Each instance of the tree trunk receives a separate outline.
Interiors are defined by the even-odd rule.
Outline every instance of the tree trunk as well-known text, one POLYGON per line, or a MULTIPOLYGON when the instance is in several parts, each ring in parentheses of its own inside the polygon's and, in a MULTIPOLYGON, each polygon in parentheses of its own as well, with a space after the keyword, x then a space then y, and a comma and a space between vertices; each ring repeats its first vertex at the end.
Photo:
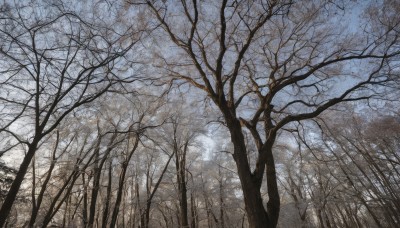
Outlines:
MULTIPOLYGON (((47 172, 46 178, 45 179, 41 187, 39 195, 38 194, 36 202, 35 204, 34 196, 32 196, 33 205, 32 209, 31 216, 29 223, 29 227, 34 227, 37 216, 40 209, 43 198, 49 182, 51 178, 53 170, 54 170, 56 162, 56 154, 58 146, 59 140, 59 133, 57 130, 57 137, 55 147, 52 153, 51 164, 47 172)), ((33 171, 35 171, 35 169, 34 164, 35 160, 33 160, 33 171)), ((33 181, 34 183, 35 177, 35 176, 33 173, 33 181)), ((33 183, 33 192, 34 190, 35 192, 35 187, 33 183)))
POLYGON ((241 185, 243 191, 245 207, 250 228, 259 228, 263 227, 272 228, 276 227, 279 214, 280 205, 279 192, 278 194, 275 166, 272 154, 272 145, 267 145, 265 153, 267 153, 267 161, 266 167, 268 192, 269 196, 269 201, 267 205, 268 209, 268 214, 264 207, 260 189, 261 188, 262 178, 257 178, 252 174, 248 160, 246 146, 240 123, 236 118, 226 118, 228 127, 231 135, 231 140, 234 146, 234 159, 236 164, 241 185))
POLYGON ((102 227, 106 227, 107 225, 109 210, 111 198, 112 179, 112 159, 109 160, 108 177, 108 183, 107 188, 105 205, 104 207, 102 221, 102 227))
POLYGON ((16 198, 22 182, 23 182, 26 173, 30 163, 36 151, 37 145, 40 140, 39 138, 35 138, 31 144, 29 146, 28 151, 24 158, 22 163, 21 164, 16 176, 8 192, 6 197, 0 210, 0 227, 3 227, 6 221, 16 198))
POLYGON ((122 164, 118 188, 117 195, 114 208, 111 219, 110 227, 115 227, 116 224, 117 226, 117 219, 119 211, 120 204, 122 199, 123 189, 125 183, 125 179, 127 168, 128 170, 129 163, 131 159, 139 144, 139 135, 136 135, 136 137, 135 142, 133 147, 130 151, 127 157, 123 163, 122 164))
POLYGON ((123 189, 125 182, 126 171, 129 163, 130 158, 129 160, 124 162, 120 175, 119 185, 118 187, 117 194, 113 211, 111 219, 110 227, 112 228, 116 226, 117 225, 117 221, 118 215, 123 193, 123 189))
POLYGON ((185 228, 189 227, 188 220, 188 212, 187 195, 187 191, 185 173, 186 175, 185 164, 185 152, 182 153, 184 154, 179 154, 178 150, 175 153, 176 161, 176 165, 177 177, 179 196, 180 216, 180 226, 184 228, 185 228))
MULTIPOLYGON (((88 207, 88 190, 87 185, 85 181, 85 174, 86 173, 82 172, 82 176, 83 190, 83 201, 82 218, 82 222, 85 228, 86 226, 87 228, 88 220, 88 213, 87 215, 88 207)), ((89 178, 88 183, 90 180, 89 178)))
POLYGON ((221 174, 221 168, 220 166, 218 170, 219 180, 219 194, 220 212, 220 228, 225 228, 224 219, 224 204, 223 181, 221 174))
MULTIPOLYGON (((93 177, 92 186, 93 184, 91 195, 89 210, 89 214, 87 227, 91 228, 94 224, 96 208, 97 198, 100 188, 100 183, 101 171, 102 167, 99 167, 99 151, 100 139, 97 146, 95 150, 95 159, 93 171, 93 177)), ((102 164, 103 164, 107 156, 105 154, 104 156, 101 163, 102 164)))
MULTIPOLYGON (((53 199, 51 203, 48 207, 48 211, 44 217, 41 227, 44 228, 49 224, 62 205, 67 199, 69 197, 72 190, 74 186, 75 181, 79 178, 79 171, 80 170, 76 169, 70 175, 64 184, 60 188, 60 189, 56 195, 53 199), (63 193, 64 192, 65 192, 63 196, 64 197, 61 197, 63 193)), ((76 164, 80 164, 78 160, 76 164)))
POLYGON ((191 206, 191 228, 196 228, 198 227, 198 223, 197 208, 196 203, 192 192, 190 196, 191 206))
POLYGON ((179 171, 178 178, 178 183, 180 206, 180 211, 181 227, 185 228, 189 227, 188 222, 188 212, 187 195, 187 191, 185 177, 185 171, 183 167, 180 167, 178 173, 179 171))

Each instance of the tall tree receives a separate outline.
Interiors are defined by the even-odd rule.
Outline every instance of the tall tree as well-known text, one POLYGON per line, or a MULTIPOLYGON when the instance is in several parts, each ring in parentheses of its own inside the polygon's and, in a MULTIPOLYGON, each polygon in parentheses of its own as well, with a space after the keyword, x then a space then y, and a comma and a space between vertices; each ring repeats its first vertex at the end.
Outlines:
POLYGON ((2 5, 0 12, 1 23, 0 34, 2 41, 0 52, 1 79, 0 84, 0 97, 2 119, 0 123, 0 134, 10 139, 1 151, 8 151, 18 145, 26 147, 27 151, 0 210, 0 227, 3 226, 14 202, 30 163, 42 139, 54 130, 65 117, 73 113, 83 106, 95 100, 122 82, 132 82, 134 77, 125 73, 122 64, 122 57, 130 51, 140 38, 141 34, 131 27, 125 27, 119 24, 117 30, 106 27, 100 22, 110 21, 104 11, 101 18, 94 13, 80 12, 70 6, 59 2, 53 4, 41 2, 22 1, 2 5), (90 17, 99 19, 97 21, 89 21, 90 17))
POLYGON ((179 227, 189 227, 189 222, 188 215, 189 217, 188 196, 188 168, 189 164, 188 159, 191 147, 200 146, 196 144, 198 140, 197 139, 204 131, 204 126, 203 122, 193 108, 184 101, 180 104, 175 101, 170 101, 171 104, 166 107, 174 106, 175 110, 168 111, 171 116, 164 126, 159 130, 160 137, 164 142, 165 146, 164 150, 169 151, 174 154, 176 174, 177 190, 179 205, 179 227))
POLYGON ((330 1, 304 1, 284 0, 234 1, 224 0, 217 3, 213 1, 143 1, 160 26, 155 36, 167 36, 171 39, 167 44, 176 46, 171 52, 168 48, 159 48, 160 61, 153 64, 165 69, 174 81, 185 82, 203 91, 220 110, 234 146, 233 157, 236 163, 245 201, 247 215, 250 227, 276 227, 280 209, 280 200, 273 148, 279 132, 290 129, 294 123, 316 117, 326 110, 339 103, 372 98, 379 90, 379 86, 391 80, 390 70, 394 63, 390 60, 399 55, 398 44, 399 19, 386 12, 394 12, 389 7, 376 13, 387 15, 385 22, 379 29, 367 21, 359 20, 364 30, 357 30, 355 25, 348 29, 342 27, 339 21, 343 18, 353 20, 346 12, 354 13, 361 11, 354 4, 350 4, 342 11, 344 6, 330 1), (245 130, 251 133, 253 142, 257 146, 258 156, 255 164, 252 168, 247 155, 247 146, 244 135, 245 130), (261 191, 264 174, 267 180, 268 201, 265 208, 261 191))

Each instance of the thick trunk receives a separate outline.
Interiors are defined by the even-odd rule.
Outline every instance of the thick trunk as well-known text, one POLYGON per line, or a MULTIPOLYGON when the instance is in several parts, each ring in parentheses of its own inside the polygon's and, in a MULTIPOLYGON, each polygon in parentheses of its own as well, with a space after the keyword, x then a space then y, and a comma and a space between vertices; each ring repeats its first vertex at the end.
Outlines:
POLYGON ((246 150, 244 139, 240 128, 231 130, 231 135, 234 146, 234 158, 236 163, 239 176, 243 192, 245 205, 245 209, 248 217, 249 222, 249 226, 253 228, 264 227, 270 227, 266 225, 269 224, 268 216, 264 208, 262 199, 259 187, 256 184, 250 171, 250 167, 247 159, 246 150))
POLYGON ((6 197, 0 210, 0 227, 3 227, 8 217, 14 202, 17 196, 17 194, 24 179, 24 177, 26 173, 30 163, 36 151, 36 148, 39 141, 39 139, 34 139, 32 143, 32 144, 29 145, 28 151, 24 158, 22 163, 21 164, 16 176, 10 188, 6 197))
POLYGON ((264 207, 261 195, 259 188, 258 190, 251 181, 243 181, 241 177, 241 181, 244 197, 245 207, 248 219, 249 225, 249 227, 253 228, 270 227, 276 227, 271 225, 267 214, 264 207))
POLYGON ((270 222, 270 226, 272 227, 276 227, 278 222, 279 215, 280 209, 280 199, 278 187, 277 182, 277 176, 275 167, 274 158, 272 152, 272 143, 270 143, 267 147, 266 151, 265 151, 267 159, 266 164, 267 189, 268 191, 269 200, 267 204, 267 212, 270 222))
POLYGON ((247 153, 246 146, 240 123, 236 118, 232 119, 227 123, 231 136, 231 140, 234 146, 234 156, 244 197, 245 209, 248 217, 249 227, 254 228, 259 228, 263 227, 274 228, 276 227, 279 214, 280 204, 279 193, 277 187, 277 183, 275 167, 271 150, 272 146, 268 147, 267 158, 266 167, 268 192, 269 196, 269 200, 267 206, 268 214, 264 207, 260 189, 262 181, 262 179, 257 178, 252 174, 247 157, 247 153))

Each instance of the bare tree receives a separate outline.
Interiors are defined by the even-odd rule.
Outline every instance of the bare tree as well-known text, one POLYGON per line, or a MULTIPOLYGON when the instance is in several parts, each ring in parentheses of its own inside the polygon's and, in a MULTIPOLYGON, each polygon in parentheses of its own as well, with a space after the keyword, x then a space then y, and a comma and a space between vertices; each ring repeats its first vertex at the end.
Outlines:
POLYGON ((0 133, 10 140, 1 150, 3 154, 19 145, 28 148, 26 153, 0 210, 0 227, 4 224, 14 202, 30 163, 42 139, 56 128, 65 117, 74 113, 81 107, 95 100, 120 83, 133 81, 134 77, 125 73, 121 67, 121 57, 131 50, 140 37, 140 33, 120 25, 119 30, 106 29, 100 24, 92 23, 86 19, 90 16, 82 17, 61 3, 47 5, 39 3, 21 2, 13 4, 4 4, 1 9, 1 23, 0 36, 2 40, 0 51, 0 61, 2 78, 0 82, 1 91, 0 98, 2 108, 0 133))
POLYGON ((337 164, 330 162, 330 166, 337 166, 344 175, 346 181, 338 182, 346 189, 347 199, 355 198, 351 200, 343 200, 343 203, 347 209, 341 216, 347 218, 342 220, 353 226, 357 224, 375 223, 379 227, 387 227, 396 226, 399 222, 398 212, 400 209, 398 192, 399 188, 398 156, 393 152, 399 149, 395 142, 399 136, 395 132, 399 126, 399 122, 395 118, 388 116, 380 118, 370 122, 357 116, 352 117, 342 123, 338 121, 325 128, 326 132, 324 139, 326 142, 325 147, 330 149, 333 156, 336 158, 337 164), (373 222, 368 220, 360 214, 362 210, 366 210, 373 222), (346 123, 346 131, 341 130, 340 125, 346 123), (352 204, 359 205, 358 209, 350 206, 352 204), (348 183, 347 189, 344 183, 348 183), (379 211, 383 211, 382 215, 379 211))
MULTIPOLYGON (((278 133, 284 130, 291 130, 293 123, 317 117, 324 111, 339 103, 372 98, 380 93, 379 86, 392 80, 389 69, 394 65, 390 60, 398 55, 398 30, 399 22, 397 17, 387 17, 390 22, 377 31, 376 26, 364 23, 365 30, 350 31, 341 27, 339 21, 347 16, 342 5, 336 4, 331 1, 295 1, 291 0, 273 1, 231 1, 225 0, 220 2, 191 0, 171 3, 166 1, 143 1, 162 28, 155 36, 169 36, 171 44, 176 46, 173 52, 164 48, 159 51, 160 60, 158 66, 165 68, 174 81, 185 82, 203 91, 219 109, 224 119, 224 123, 229 130, 234 148, 233 156, 241 183, 250 227, 276 227, 280 209, 280 201, 273 149, 278 133), (253 168, 249 163, 244 131, 250 131, 258 151, 257 161, 253 168), (264 175, 266 173, 268 200, 265 209, 261 190, 264 175), (354 70, 359 65, 363 70, 354 70), (339 82, 346 81, 347 85, 339 82)), ((345 8, 351 11, 356 8, 345 8)))
POLYGON ((21 157, 19 170, 0 162, 0 226, 125 227, 282 227, 396 227, 399 223, 400 200, 399 113, 396 105, 399 97, 400 4, 392 0, 360 2, 348 0, 337 1, 325 0, 262 0, 182 1, 146 0, 118 1, 91 0, 79 5, 69 4, 70 0, 38 1, 23 0, 16 2, 7 1, 0 6, 0 159, 21 157), (363 111, 368 107, 378 109, 381 114, 371 117, 342 110, 363 111))
MULTIPOLYGON (((288 204, 293 203, 296 208, 299 202, 305 203, 307 219, 307 223, 319 227, 394 227, 398 222, 398 193, 398 156, 392 153, 397 150, 398 133, 395 133, 399 125, 398 117, 394 116, 368 113, 358 114, 353 112, 354 107, 346 104, 346 111, 332 111, 324 115, 323 119, 318 119, 315 127, 307 130, 299 129, 299 148, 291 148, 282 160, 285 164, 288 174, 282 182, 292 200, 284 200, 288 204)), ((295 224, 299 225, 303 210, 299 208, 294 213, 299 213, 297 220, 295 224)), ((289 214, 284 212, 285 216, 281 224, 290 224, 285 220, 289 214)), ((296 219, 290 218, 286 220, 296 221, 296 219)))
POLYGON ((174 106, 175 110, 168 111, 171 116, 163 127, 159 130, 160 137, 163 141, 160 143, 165 144, 164 150, 169 151, 174 154, 176 174, 176 181, 179 206, 179 227, 189 227, 189 216, 188 195, 188 182, 189 184, 188 176, 190 171, 188 170, 189 166, 188 158, 191 151, 190 147, 200 147, 197 142, 197 137, 204 133, 204 124, 199 115, 192 110, 189 105, 184 103, 186 101, 181 101, 183 104, 179 104, 175 101, 170 101, 169 107, 174 106))

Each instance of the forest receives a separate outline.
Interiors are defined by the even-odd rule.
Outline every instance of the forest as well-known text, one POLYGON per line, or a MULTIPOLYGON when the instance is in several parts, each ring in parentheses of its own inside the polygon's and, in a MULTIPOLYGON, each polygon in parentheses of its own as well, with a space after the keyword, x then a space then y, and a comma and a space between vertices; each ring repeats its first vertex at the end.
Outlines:
POLYGON ((42 227, 217 228, 400 228, 400 4, 397 0, 237 0, 4 0, 0 4, 0 227, 42 227))

